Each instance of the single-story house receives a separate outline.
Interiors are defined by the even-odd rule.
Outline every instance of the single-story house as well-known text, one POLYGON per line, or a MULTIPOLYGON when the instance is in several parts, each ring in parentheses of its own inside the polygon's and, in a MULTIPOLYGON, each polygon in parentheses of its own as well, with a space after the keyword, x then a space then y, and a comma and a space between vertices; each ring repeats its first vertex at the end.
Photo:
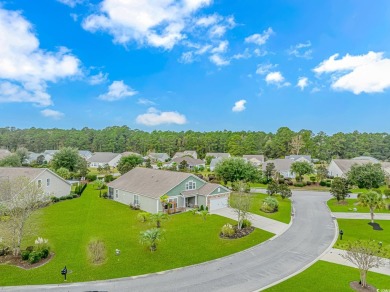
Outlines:
POLYGON ((12 154, 9 150, 5 149, 0 149, 0 159, 2 159, 10 155, 11 154, 12 154))
POLYGON ((150 213, 154 213, 161 212, 163 207, 160 201, 161 196, 167 195, 169 204, 169 212, 180 211, 184 211, 188 208, 202 205, 212 211, 228 206, 228 201, 230 194, 230 190, 218 184, 209 183, 190 173, 179 172, 136 167, 112 182, 108 183, 108 188, 109 198, 127 205, 131 204, 135 205, 139 205, 141 209, 150 213))
POLYGON ((65 180, 49 169, 45 168, 14 167, 0 167, 0 179, 15 179, 19 177, 26 177, 35 183, 42 187, 43 190, 46 195, 51 196, 60 197, 69 195, 71 190, 71 184, 65 180))
POLYGON ((142 155, 138 153, 129 151, 125 152, 123 152, 122 155, 122 157, 133 155, 141 156, 142 158, 142 155))
POLYGON ((29 152, 28 157, 27 157, 25 162, 29 164, 33 163, 33 162, 38 160, 38 157, 43 156, 40 158, 43 158, 43 162, 49 163, 51 161, 53 157, 52 155, 43 153, 39 153, 29 152))
POLYGON ((266 167, 269 163, 273 163, 275 167, 275 170, 285 177, 286 178, 295 178, 295 174, 291 171, 291 166, 295 161, 292 159, 276 159, 272 160, 269 160, 264 163, 262 167, 263 171, 267 170, 266 169, 266 167))
POLYGON ((250 162, 253 165, 257 167, 261 166, 264 162, 265 161, 264 156, 265 155, 243 155, 243 159, 250 162))
POLYGON ((228 153, 206 153, 205 157, 210 156, 208 157, 221 158, 229 158, 232 156, 228 153))
MULTIPOLYGON (((375 159, 376 158, 370 159, 364 157, 363 158, 364 159, 357 159, 355 158, 351 159, 333 159, 329 165, 328 168, 328 172, 330 176, 339 177, 346 177, 347 174, 350 170, 353 165, 358 164, 356 165, 361 165, 369 163, 377 163, 381 164, 382 168, 388 176, 389 174, 390 176, 390 162, 381 162, 375 159)), ((363 157, 358 157, 357 158, 362 158, 363 157)))
POLYGON ((209 167, 210 171, 214 171, 216 166, 219 162, 223 160, 223 158, 221 157, 217 157, 219 158, 214 158, 210 161, 210 165, 209 167))
POLYGON ((167 153, 150 153, 145 157, 146 159, 148 158, 150 159, 152 163, 163 162, 169 161, 170 157, 167 153))
POLYGON ((93 155, 91 151, 85 150, 79 150, 78 152, 80 157, 84 158, 85 160, 89 159, 93 155))
POLYGON ((178 168, 180 164, 184 161, 186 161, 187 164, 189 169, 192 169, 196 167, 205 167, 205 163, 203 160, 199 159, 194 159, 193 157, 189 156, 185 156, 183 157, 179 157, 172 159, 168 164, 167 162, 167 166, 172 166, 174 162, 175 164, 176 162, 177 168, 178 168))
POLYGON ((295 162, 307 162, 311 163, 312 161, 311 155, 288 155, 290 156, 285 156, 285 159, 290 159, 294 161, 295 162))
POLYGON ((176 152, 172 159, 179 158, 177 157, 191 156, 192 158, 197 159, 198 157, 197 152, 192 150, 185 150, 187 151, 180 152, 176 152))
POLYGON ((94 168, 103 167, 108 164, 111 167, 116 167, 122 155, 118 153, 104 152, 96 152, 86 161, 88 162, 90 167, 94 168))

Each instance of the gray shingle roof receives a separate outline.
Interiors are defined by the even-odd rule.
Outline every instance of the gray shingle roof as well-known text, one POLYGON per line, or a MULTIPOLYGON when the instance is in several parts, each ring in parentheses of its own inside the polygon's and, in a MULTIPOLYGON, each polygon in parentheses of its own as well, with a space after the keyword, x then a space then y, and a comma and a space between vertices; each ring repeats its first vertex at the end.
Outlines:
POLYGON ((221 157, 222 158, 228 158, 232 156, 228 153, 206 153, 206 157, 209 156, 211 156, 217 158, 221 157))
POLYGON ((0 177, 4 178, 5 177, 10 179, 14 179, 22 176, 27 177, 32 180, 34 179, 46 170, 47 169, 42 168, 38 168, 20 167, 0 167, 0 177))
POLYGON ((276 159, 274 160, 269 160, 265 163, 263 165, 263 170, 266 170, 266 165, 270 163, 274 163, 275 167, 275 170, 279 172, 287 171, 291 171, 290 170, 292 163, 294 163, 294 160, 290 159, 276 159))
POLYGON ((119 155, 120 155, 119 153, 103 152, 95 152, 91 157, 86 160, 89 162, 91 162, 108 163, 119 155))
POLYGON ((264 155, 243 155, 243 158, 249 160, 253 158, 258 160, 264 162, 264 155))
POLYGON ((179 157, 172 159, 171 163, 172 162, 174 162, 179 165, 181 162, 185 160, 189 166, 194 166, 203 165, 206 163, 202 160, 198 159, 194 159, 193 157, 189 156, 185 156, 183 157, 179 157))
POLYGON ((296 160, 300 158, 304 158, 309 161, 311 161, 311 155, 288 155, 290 156, 285 156, 285 159, 289 159, 296 160))
POLYGON ((123 175, 117 179, 112 182, 108 184, 108 186, 126 191, 132 193, 140 194, 144 195, 148 197, 157 198, 165 194, 174 187, 189 177, 194 177, 192 174, 181 172, 168 171, 137 167, 123 175))
POLYGON ((333 159, 334 163, 339 167, 341 171, 345 174, 350 171, 351 168, 354 164, 361 165, 369 163, 373 163, 372 161, 368 160, 347 159, 333 159))

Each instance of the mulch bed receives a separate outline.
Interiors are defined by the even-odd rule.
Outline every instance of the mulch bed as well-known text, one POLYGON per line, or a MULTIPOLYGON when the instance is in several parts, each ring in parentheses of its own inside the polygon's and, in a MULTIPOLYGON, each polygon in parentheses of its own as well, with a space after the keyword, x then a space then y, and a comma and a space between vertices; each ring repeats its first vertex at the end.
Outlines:
POLYGON ((365 288, 360 285, 358 281, 352 281, 354 282, 350 282, 350 286, 353 290, 361 292, 376 292, 377 290, 374 286, 367 284, 367 287, 365 288))
POLYGON ((50 261, 54 256, 54 253, 50 253, 48 257, 45 259, 43 259, 36 263, 32 264, 31 264, 27 261, 23 261, 20 256, 7 255, 5 256, 0 256, 0 264, 2 264, 13 265, 21 268, 27 270, 39 267, 44 265, 50 261))
POLYGON ((246 227, 248 228, 243 228, 240 230, 236 230, 235 234, 232 236, 224 236, 221 232, 220 234, 220 238, 227 239, 236 239, 244 237, 248 235, 254 231, 256 229, 253 227, 246 227))

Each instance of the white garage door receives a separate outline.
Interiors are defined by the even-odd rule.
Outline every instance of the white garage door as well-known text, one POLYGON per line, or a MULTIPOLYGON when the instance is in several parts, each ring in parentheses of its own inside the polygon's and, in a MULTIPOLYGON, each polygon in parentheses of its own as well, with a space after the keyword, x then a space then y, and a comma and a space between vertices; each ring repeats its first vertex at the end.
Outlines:
POLYGON ((218 198, 210 198, 210 211, 212 211, 223 208, 228 207, 228 197, 220 197, 218 198))

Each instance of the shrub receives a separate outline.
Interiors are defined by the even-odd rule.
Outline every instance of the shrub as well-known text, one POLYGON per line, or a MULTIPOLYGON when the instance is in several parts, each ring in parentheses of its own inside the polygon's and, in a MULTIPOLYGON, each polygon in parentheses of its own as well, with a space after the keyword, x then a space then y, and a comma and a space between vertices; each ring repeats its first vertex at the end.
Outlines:
POLYGON ((252 226, 252 222, 250 220, 246 219, 245 218, 242 222, 242 228, 252 227, 250 226, 252 226))
POLYGON ((87 174, 85 178, 87 179, 85 180, 91 181, 95 181, 97 179, 97 175, 93 174, 87 174))
POLYGON ((73 194, 72 196, 73 198, 77 198, 79 196, 77 194, 73 194))
POLYGON ((138 221, 143 222, 145 222, 149 220, 150 214, 146 212, 142 212, 138 214, 137 217, 138 221))
POLYGON ((235 230, 233 226, 232 225, 228 223, 223 226, 221 230, 221 234, 226 237, 230 237, 234 235, 235 234, 235 230))
POLYGON ((316 177, 314 176, 310 176, 310 181, 314 183, 315 181, 316 183, 316 177))
POLYGON ((139 204, 135 204, 131 203, 129 205, 132 210, 139 210, 140 209, 140 205, 139 204))
POLYGON ((378 194, 382 194, 382 190, 378 188, 376 188, 374 189, 372 190, 378 193, 378 194))
POLYGON ((310 186, 312 183, 311 181, 306 181, 306 185, 310 186))
POLYGON ((61 201, 66 200, 66 196, 63 196, 58 199, 61 201))
POLYGON ((279 178, 278 181, 279 184, 284 184, 286 180, 283 178, 279 178))
POLYGON ((27 260, 29 259, 29 256, 31 252, 27 250, 25 250, 21 252, 21 256, 22 260, 26 261, 27 260))
POLYGON ((44 259, 48 257, 49 255, 49 248, 43 248, 40 252, 41 258, 44 259))
POLYGON ((108 197, 108 192, 107 191, 103 191, 101 194, 101 198, 102 197, 105 199, 109 198, 108 197))
POLYGON ((390 189, 386 189, 384 190, 384 194, 388 200, 389 198, 390 200, 390 189))
POLYGON ((32 251, 29 255, 28 260, 30 264, 33 264, 39 262, 41 259, 41 253, 38 251, 32 251))
POLYGON ((261 207, 261 210, 265 212, 270 213, 277 212, 279 204, 276 198, 272 197, 268 196, 270 197, 265 197, 267 198, 263 200, 263 203, 261 207))
POLYGON ((320 181, 319 185, 320 183, 320 186, 326 186, 327 185, 325 181, 320 181))
POLYGON ((114 180, 114 179, 113 175, 109 174, 107 174, 106 176, 105 174, 104 180, 107 184, 108 183, 114 180))
POLYGON ((91 241, 88 245, 88 250, 89 258, 90 262, 97 265, 98 264, 100 264, 104 262, 106 258, 106 248, 104 242, 100 240, 93 240, 95 241, 91 241))
POLYGON ((61 200, 57 197, 53 196, 50 198, 51 202, 55 203, 60 201, 61 200))
POLYGON ((199 209, 199 211, 203 211, 204 210, 204 206, 202 204, 199 209))
POLYGON ((301 183, 294 183, 293 185, 296 187, 302 187, 306 185, 302 183, 301 183))
POLYGON ((331 182, 326 182, 326 187, 331 187, 331 182))

